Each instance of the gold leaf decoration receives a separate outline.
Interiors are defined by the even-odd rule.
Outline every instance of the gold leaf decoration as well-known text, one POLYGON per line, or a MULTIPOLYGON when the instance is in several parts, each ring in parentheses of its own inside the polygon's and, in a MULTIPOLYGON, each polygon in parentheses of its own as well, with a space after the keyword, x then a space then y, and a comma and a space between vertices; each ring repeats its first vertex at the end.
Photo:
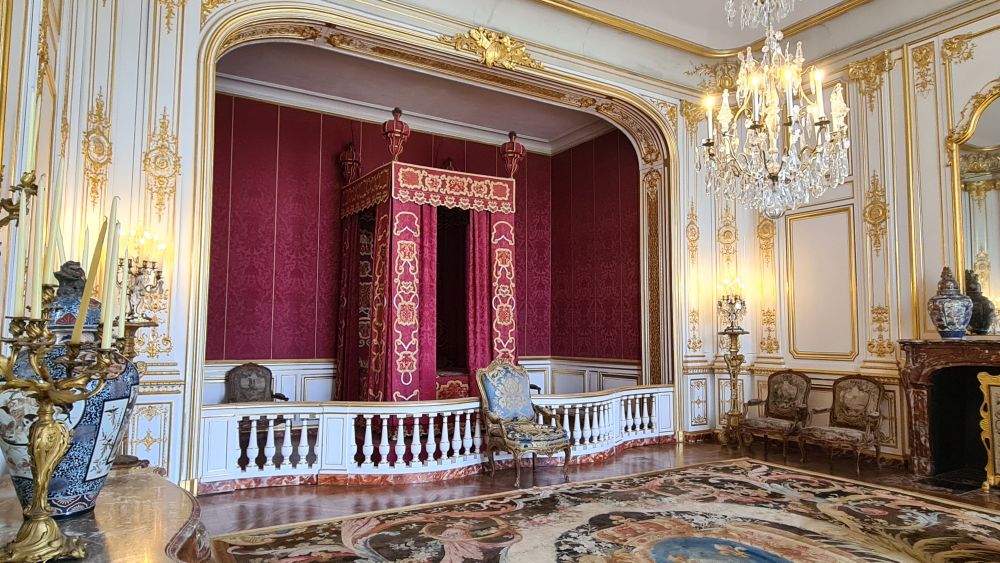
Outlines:
POLYGON ((700 229, 698 225, 698 217, 694 200, 692 200, 687 217, 688 221, 685 228, 685 234, 687 241, 687 245, 690 262, 693 264, 697 262, 698 246, 700 238, 700 229))
POLYGON ((865 196, 865 205, 863 209, 863 216, 866 226, 867 235, 871 239, 873 251, 877 256, 881 253, 883 242, 887 232, 887 223, 889 216, 889 210, 886 199, 886 192, 877 175, 872 175, 870 185, 865 196))
POLYGON ((659 195, 662 189, 663 177, 659 170, 653 168, 645 172, 642 179, 642 186, 647 198, 646 210, 647 214, 647 224, 650 226, 646 246, 648 268, 647 272, 649 293, 648 297, 649 357, 650 374, 649 378, 650 384, 659 384, 663 382, 661 359, 660 287, 660 266, 658 217, 659 195))
POLYGON ((652 131, 622 104, 608 102, 597 105, 595 110, 599 113, 622 125, 628 131, 632 132, 638 145, 641 158, 648 164, 652 164, 660 160, 661 153, 652 131))
POLYGON ((964 151, 960 154, 959 161, 960 170, 961 174, 987 174, 991 175, 1000 174, 1000 150, 993 150, 982 152, 968 152, 964 151))
POLYGON ((148 137, 148 148, 144 154, 142 168, 146 176, 146 189, 153 198, 157 215, 161 216, 176 191, 176 185, 181 169, 181 163, 177 147, 177 136, 171 133, 170 122, 165 107, 159 120, 157 130, 148 137))
POLYGON ((915 72, 915 76, 914 83, 916 91, 920 94, 926 96, 933 88, 935 81, 934 63, 935 59, 935 46, 932 41, 916 47, 912 51, 912 55, 915 72))
POLYGON ((678 109, 676 104, 653 98, 646 98, 658 111, 666 120, 671 127, 673 132, 677 133, 678 121, 678 109))
POLYGON ((201 7, 201 24, 204 25, 208 18, 211 16, 212 12, 218 8, 231 3, 236 0, 202 0, 201 7))
POLYGON ((717 239, 721 255, 728 266, 736 255, 736 248, 739 238, 735 215, 733 210, 727 203, 724 208, 721 220, 721 224, 717 231, 717 239))
POLYGON ((49 15, 48 6, 49 2, 43 0, 41 18, 39 25, 39 38, 37 48, 38 67, 37 68, 36 94, 40 95, 49 65, 49 15))
POLYGON ((970 198, 977 206, 977 208, 982 209, 986 201, 987 195, 990 191, 1000 191, 1000 186, 997 181, 983 180, 962 182, 962 190, 969 193, 970 198))
POLYGON ((88 113, 87 120, 87 129, 83 135, 82 151, 84 159, 84 175, 87 188, 89 192, 91 203, 96 205, 107 183, 108 171, 112 158, 112 145, 110 139, 110 122, 105 105, 103 94, 99 92, 88 113))
POLYGON ((708 424, 708 419, 707 406, 708 402, 707 395, 707 380, 702 378, 697 379, 692 379, 690 383, 691 424, 694 425, 704 425, 708 424))
POLYGON ((980 247, 974 258, 974 271, 977 273, 982 291, 985 294, 990 295, 990 276, 992 269, 990 256, 984 247, 980 247))
POLYGON ((758 243, 762 259, 765 264, 770 264, 773 260, 774 248, 776 233, 776 222, 760 214, 759 221, 757 225, 757 233, 758 243))
POLYGON ((971 39, 973 37, 969 34, 960 34, 942 41, 941 52, 941 56, 944 64, 959 64, 973 59, 976 45, 971 39))
POLYGON ((166 29, 168 33, 172 32, 173 21, 178 11, 183 10, 186 6, 187 0, 156 0, 156 4, 162 8, 165 12, 164 19, 166 29))
POLYGON ((736 87, 740 66, 738 61, 734 59, 727 59, 714 64, 701 64, 695 65, 693 69, 684 73, 689 76, 701 76, 702 80, 699 85, 699 89, 711 93, 720 93, 726 90, 734 91, 736 87))
POLYGON ((1000 78, 996 78, 986 85, 978 92, 970 98, 961 111, 958 122, 950 131, 946 139, 947 143, 957 144, 968 140, 971 135, 972 121, 973 115, 982 111, 984 107, 1000 96, 1000 78))
POLYGON ((849 65, 848 70, 848 75, 850 79, 857 82, 860 94, 866 99, 869 111, 874 111, 876 98, 880 92, 884 82, 884 74, 890 71, 894 68, 895 61, 888 51, 849 65))
POLYGON ((702 350, 703 346, 703 341, 700 336, 699 318, 699 314, 696 309, 692 309, 688 315, 688 323, 689 333, 686 345, 689 351, 694 352, 702 350))
POLYGON ((777 318, 776 311, 772 308, 762 310, 762 337, 760 343, 760 349, 762 353, 775 354, 779 351, 779 343, 777 337, 777 318))
POLYGON ((322 34, 318 28, 309 25, 278 22, 269 24, 254 26, 241 30, 227 37, 220 48, 220 52, 224 52, 238 45, 257 40, 281 38, 290 39, 297 39, 305 41, 312 41, 318 39, 322 34))
POLYGON ((690 102, 686 100, 681 100, 680 105, 680 110, 685 122, 685 127, 690 143, 695 144, 697 140, 697 134, 700 123, 706 119, 706 111, 702 105, 690 102))
POLYGON ((888 306, 873 306, 871 310, 871 316, 873 337, 868 342, 868 351, 875 356, 880 357, 885 357, 893 355, 896 349, 895 344, 889 337, 889 333, 890 311, 888 306))
POLYGON ((481 27, 476 27, 464 33, 439 37, 440 42, 452 46, 458 51, 473 53, 479 57, 479 61, 489 68, 501 67, 509 70, 513 70, 519 67, 542 69, 543 65, 528 54, 524 43, 514 39, 505 33, 498 32, 481 27))

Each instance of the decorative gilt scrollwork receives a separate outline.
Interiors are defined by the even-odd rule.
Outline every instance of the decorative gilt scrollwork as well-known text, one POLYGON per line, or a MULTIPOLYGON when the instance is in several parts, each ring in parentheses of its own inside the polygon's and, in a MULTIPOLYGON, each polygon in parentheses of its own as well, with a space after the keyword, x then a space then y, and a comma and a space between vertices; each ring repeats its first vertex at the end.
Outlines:
POLYGON ((990 294, 990 274, 992 270, 990 255, 985 248, 980 247, 974 257, 974 261, 973 270, 977 273, 981 287, 984 293, 990 294))
POLYGON ((112 159, 112 144, 110 140, 110 120, 106 110, 104 98, 102 93, 98 93, 92 107, 88 112, 87 121, 87 129, 84 133, 82 151, 85 163, 84 171, 85 181, 89 192, 91 203, 96 205, 107 183, 108 170, 112 159))
POLYGON ((279 38, 297 39, 305 41, 313 41, 322 36, 321 30, 313 26, 296 23, 284 23, 280 22, 254 26, 242 29, 227 37, 220 47, 220 52, 225 52, 235 46, 255 40, 279 38))
POLYGON ((42 1, 42 7, 41 20, 39 24, 39 38, 37 48, 37 56, 38 60, 36 90, 37 94, 41 92, 49 64, 49 30, 50 26, 49 19, 48 2, 42 1))
POLYGON ((647 101, 655 107, 658 111, 666 120, 671 127, 673 132, 676 133, 678 125, 678 109, 676 104, 653 98, 646 98, 647 101))
POLYGON ((690 379, 690 388, 691 424, 695 426, 708 425, 708 419, 707 406, 708 402, 707 393, 707 380, 703 378, 690 379))
POLYGON ((773 260, 775 239, 776 235, 776 225, 773 220, 761 215, 757 227, 757 235, 759 248, 761 253, 762 261, 766 264, 770 264, 773 260))
MULTIPOLYGON (((649 383, 655 385, 663 382, 661 359, 661 341, 662 329, 660 321, 660 267, 648 267, 648 316, 649 350, 649 383)), ((647 199, 646 206, 648 231, 646 239, 647 262, 651 265, 656 265, 660 264, 659 249, 659 223, 658 219, 659 195, 662 190, 663 176, 657 168, 652 168, 645 172, 642 178, 642 187, 647 199)))
POLYGON ((740 67, 739 62, 734 59, 726 59, 714 64, 701 64, 695 65, 693 69, 684 73, 689 76, 699 76, 703 78, 699 85, 699 89, 710 93, 720 93, 726 90, 735 91, 740 67))
MULTIPOLYGON (((165 11, 164 18, 165 27, 169 34, 172 30, 173 20, 176 16, 176 13, 183 10, 186 6, 187 0, 156 0, 156 4, 165 11)), ((204 14, 204 4, 202 7, 204 14)))
POLYGON ((777 337, 777 315, 775 309, 771 308, 767 308, 762 311, 761 319, 762 329, 762 336, 760 342, 760 349, 762 353, 775 354, 779 351, 780 346, 777 337))
POLYGON ((727 203, 724 208, 721 220, 721 224, 716 233, 720 252, 726 264, 730 265, 736 254, 736 248, 739 238, 738 230, 734 211, 727 203))
POLYGON ((942 41, 941 52, 942 59, 944 64, 959 64, 973 59, 976 45, 971 39, 972 34, 960 34, 942 41))
POLYGON ((176 192, 176 184, 181 168, 181 162, 178 152, 176 135, 171 134, 171 126, 164 107, 155 133, 150 135, 148 141, 148 148, 144 154, 142 168, 146 176, 146 189, 153 198, 157 215, 161 216, 176 192))
POLYGON ((914 83, 916 91, 920 94, 924 96, 932 90, 935 82, 935 72, 934 68, 935 54, 935 46, 934 42, 929 42, 913 48, 912 55, 915 73, 914 83))
POLYGON ((876 255, 880 255, 887 230, 887 225, 889 214, 889 208, 886 201, 886 192, 877 175, 872 175, 870 185, 865 196, 865 205, 863 209, 863 216, 866 226, 866 232, 872 243, 872 249, 876 255))
POLYGON ((521 67, 540 69, 544 68, 542 64, 528 54, 524 43, 513 38, 506 34, 481 27, 476 27, 464 33, 439 37, 440 42, 452 46, 458 51, 468 52, 477 55, 481 63, 489 68, 500 67, 511 70, 521 67))
POLYGON ((680 110, 685 122, 685 127, 689 140, 693 146, 697 141, 697 134, 699 125, 706 119, 706 113, 704 107, 699 104, 693 103, 686 100, 681 100, 680 105, 680 110))
POLYGON ((873 355, 879 357, 887 357, 893 355, 896 349, 894 341, 889 336, 889 332, 890 312, 889 307, 878 305, 871 308, 871 328, 873 336, 869 339, 867 347, 869 352, 873 355))
POLYGON ((207 20, 211 15, 214 10, 227 4, 234 2, 236 0, 201 0, 201 24, 204 25, 207 20))
POLYGON ((968 141, 972 134, 972 125, 974 121, 992 102, 1000 97, 1000 77, 989 82, 967 102, 961 112, 957 123, 948 134, 946 142, 953 145, 958 145, 968 141))
POLYGON ((693 264, 697 262, 698 246, 700 238, 700 229, 698 225, 698 217, 694 201, 692 199, 690 209, 687 215, 687 224, 685 228, 685 234, 690 262, 693 264))
POLYGON ((599 113, 622 125, 627 130, 634 133, 635 140, 638 145, 640 156, 645 163, 652 164, 660 160, 661 154, 658 144, 655 140, 655 136, 648 126, 638 119, 621 104, 608 102, 597 105, 595 110, 599 113))
POLYGON ((691 309, 688 314, 688 332, 689 332, 686 345, 689 351, 693 352, 697 352, 703 349, 703 341, 700 335, 699 314, 696 309, 691 309))
POLYGON ((848 77, 852 80, 857 82, 860 94, 866 99, 869 111, 875 111, 875 101, 883 85, 884 79, 884 74, 890 71, 894 68, 895 61, 888 50, 872 57, 851 64, 848 68, 848 77))

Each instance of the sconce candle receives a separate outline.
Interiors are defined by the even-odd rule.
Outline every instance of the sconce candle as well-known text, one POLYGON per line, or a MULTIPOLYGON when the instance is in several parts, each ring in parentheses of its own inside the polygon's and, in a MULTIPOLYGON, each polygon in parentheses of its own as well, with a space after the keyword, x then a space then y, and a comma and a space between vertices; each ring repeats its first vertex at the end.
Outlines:
POLYGON ((27 309, 24 313, 25 317, 32 317, 41 318, 43 257, 45 253, 44 246, 46 196, 47 190, 43 181, 39 181, 36 194, 35 205, 32 215, 32 249, 30 263, 31 295, 30 308, 30 316, 27 309))
MULTIPOLYGON (((82 337, 83 326, 87 315, 91 298, 94 292, 94 288, 96 277, 95 273, 87 276, 87 277, 76 321, 71 336, 71 344, 79 344, 82 337)), ((90 269, 87 271, 96 273, 99 267, 102 254, 103 244, 107 229, 107 220, 105 220, 101 227, 90 263, 90 269)))
POLYGON ((123 272, 120 293, 120 297, 118 307, 118 324, 115 331, 115 338, 123 338, 125 335, 125 327, 128 309, 128 293, 130 270, 129 248, 126 246, 123 259, 121 262, 121 268, 123 272))
POLYGON ((23 314, 26 279, 24 272, 28 240, 30 234, 27 203, 28 194, 22 189, 19 193, 17 228, 17 242, 15 248, 14 270, 15 274, 14 303, 14 314, 23 314))
POLYGON ((105 278, 103 288, 104 295, 102 311, 102 329, 101 348, 110 349, 113 343, 112 336, 113 312, 115 308, 115 291, 117 272, 117 256, 119 248, 119 240, 121 232, 121 223, 117 222, 108 244, 110 251, 105 267, 105 278))

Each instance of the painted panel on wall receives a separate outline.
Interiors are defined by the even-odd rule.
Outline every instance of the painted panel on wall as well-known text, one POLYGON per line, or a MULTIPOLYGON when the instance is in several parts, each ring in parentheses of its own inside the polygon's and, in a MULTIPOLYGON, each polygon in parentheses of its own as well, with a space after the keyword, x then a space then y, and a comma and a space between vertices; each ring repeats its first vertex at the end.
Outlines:
POLYGON ((853 206, 790 215, 786 217, 787 247, 788 291, 791 349, 793 357, 804 358, 853 360, 857 355, 857 327, 853 222, 853 206))

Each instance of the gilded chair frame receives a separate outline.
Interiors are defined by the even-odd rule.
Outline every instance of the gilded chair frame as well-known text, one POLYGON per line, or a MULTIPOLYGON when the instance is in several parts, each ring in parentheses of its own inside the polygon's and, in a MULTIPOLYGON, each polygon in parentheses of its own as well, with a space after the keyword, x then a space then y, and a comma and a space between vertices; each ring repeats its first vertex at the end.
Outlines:
POLYGON ((983 396, 983 403, 980 409, 980 416, 981 438, 987 453, 986 478, 982 486, 983 490, 987 492, 994 486, 1000 486, 1000 443, 1000 390, 1000 375, 992 375, 986 372, 979 372, 978 378, 983 396))
POLYGON ((796 370, 779 370, 769 375, 767 384, 768 396, 764 398, 751 399, 744 404, 743 413, 740 424, 737 431, 741 448, 745 451, 749 449, 754 437, 759 437, 763 439, 765 460, 767 457, 768 440, 773 439, 782 442, 783 461, 787 462, 787 449, 788 441, 806 421, 808 414, 808 401, 811 390, 811 381, 807 375, 796 370), (806 384, 801 404, 797 406, 796 414, 791 418, 771 413, 770 392, 773 378, 794 374, 806 384), (764 416, 768 418, 776 418, 784 420, 790 420, 792 423, 788 430, 783 432, 748 427, 745 423, 749 407, 764 405, 764 416))
POLYGON ((878 438, 878 429, 882 420, 881 406, 885 397, 885 390, 883 384, 868 377, 857 375, 851 375, 839 378, 832 384, 833 402, 830 407, 819 408, 810 410, 810 416, 825 413, 830 413, 830 428, 850 428, 864 432, 861 440, 855 440, 835 438, 820 438, 810 437, 800 432, 798 438, 800 449, 800 462, 805 462, 805 444, 810 443, 827 447, 830 471, 833 471, 833 455, 836 450, 850 450, 856 454, 856 475, 860 476, 860 465, 862 453, 869 447, 874 448, 875 454, 876 468, 881 469, 881 445, 878 438), (865 418, 864 428, 859 428, 847 422, 839 420, 837 410, 838 388, 853 381, 863 381, 867 384, 873 385, 876 390, 876 394, 873 405, 869 402, 870 409, 864 414, 865 418))
MULTIPOLYGON (((487 367, 478 369, 476 375, 481 395, 481 406, 480 410, 484 432, 484 446, 490 462, 490 476, 494 477, 496 465, 494 453, 498 451, 511 453, 513 457, 515 476, 514 486, 519 488, 521 457, 527 453, 532 453, 532 466, 534 470, 537 454, 553 455, 561 451, 566 455, 562 472, 567 473, 571 458, 571 449, 568 432, 565 444, 548 447, 524 447, 519 443, 507 438, 507 425, 512 423, 503 420, 491 411, 485 392, 486 379, 490 374, 502 369, 509 369, 525 379, 525 389, 529 389, 530 379, 525 369, 501 358, 496 358, 487 367)), ((537 424, 537 417, 541 417, 544 425, 550 425, 554 422, 557 429, 565 431, 558 417, 548 408, 531 403, 536 419, 533 423, 537 424)))

